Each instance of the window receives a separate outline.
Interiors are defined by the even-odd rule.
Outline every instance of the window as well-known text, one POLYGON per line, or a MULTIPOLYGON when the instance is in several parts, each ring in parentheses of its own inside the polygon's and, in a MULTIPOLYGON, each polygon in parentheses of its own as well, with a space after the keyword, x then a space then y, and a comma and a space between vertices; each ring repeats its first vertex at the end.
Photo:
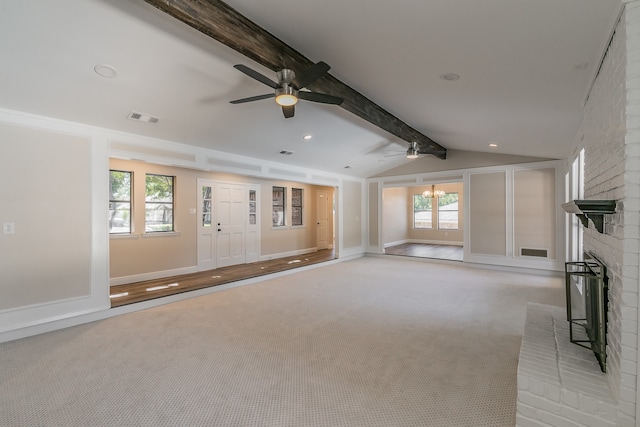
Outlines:
POLYGON ((430 229, 433 227, 432 214, 432 203, 433 199, 430 197, 426 197, 421 194, 414 194, 413 198, 414 212, 414 229, 430 229))
POLYGON ((454 193, 447 193, 443 196, 438 197, 438 228, 445 230, 458 230, 458 192, 454 193))
POLYGON ((257 223, 257 215, 256 202, 257 204, 256 197, 256 190, 249 190, 249 225, 256 225, 257 223))
POLYGON ((272 189, 272 227, 281 227, 285 226, 285 203, 286 187, 275 187, 275 185, 272 189))
POLYGON ((201 189, 202 193, 202 227, 212 227, 212 206, 213 200, 212 191, 212 187, 207 185, 203 185, 201 189))
POLYGON ((297 188, 292 188, 292 200, 291 204, 292 216, 292 226, 303 226, 303 189, 297 188))
POLYGON ((169 232, 174 231, 173 213, 174 209, 174 177, 161 175, 147 174, 146 179, 145 214, 145 232, 169 232))
POLYGON ((109 207, 109 215, 108 219, 109 233, 115 234, 120 233, 131 233, 131 216, 132 172, 112 170, 110 170, 109 207))

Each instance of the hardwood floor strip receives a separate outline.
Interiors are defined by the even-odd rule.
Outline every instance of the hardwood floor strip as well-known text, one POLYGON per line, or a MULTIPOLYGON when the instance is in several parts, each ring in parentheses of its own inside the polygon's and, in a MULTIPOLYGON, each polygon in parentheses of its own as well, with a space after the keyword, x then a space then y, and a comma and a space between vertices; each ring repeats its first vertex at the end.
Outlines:
POLYGON ((400 256, 405 256, 427 258, 442 259, 447 260, 462 261, 463 248, 461 246, 428 244, 416 243, 406 243, 398 245, 392 246, 385 248, 385 254, 400 256))
POLYGON ((335 252, 331 250, 321 250, 313 253, 227 267, 195 273, 114 286, 110 286, 111 308, 116 307, 194 290, 221 285, 232 282, 302 267, 335 259, 335 252))

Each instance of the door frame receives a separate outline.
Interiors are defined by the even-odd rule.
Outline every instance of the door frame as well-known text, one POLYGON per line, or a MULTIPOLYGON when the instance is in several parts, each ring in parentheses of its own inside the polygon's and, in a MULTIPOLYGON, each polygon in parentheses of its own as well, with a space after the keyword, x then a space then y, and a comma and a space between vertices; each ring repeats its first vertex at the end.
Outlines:
POLYGON ((198 207, 196 208, 197 234, 196 251, 197 249, 197 270, 202 271, 210 269, 216 269, 219 267, 217 257, 217 223, 217 193, 215 190, 217 184, 230 185, 242 185, 245 189, 244 195, 245 201, 245 220, 244 245, 245 259, 244 263, 256 262, 260 260, 261 234, 261 221, 260 208, 261 202, 260 198, 261 184, 228 181, 203 178, 197 178, 197 199, 198 207), (203 185, 211 185, 213 194, 212 201, 212 227, 213 237, 212 242, 213 246, 212 250, 213 260, 212 267, 202 267, 200 259, 201 257, 201 238, 200 234, 202 215, 202 196, 201 189, 203 185), (249 224, 249 197, 250 191, 255 191, 256 199, 256 224, 249 224), (252 246, 248 243, 250 238, 257 239, 252 243, 255 248, 255 252, 248 252, 252 246))

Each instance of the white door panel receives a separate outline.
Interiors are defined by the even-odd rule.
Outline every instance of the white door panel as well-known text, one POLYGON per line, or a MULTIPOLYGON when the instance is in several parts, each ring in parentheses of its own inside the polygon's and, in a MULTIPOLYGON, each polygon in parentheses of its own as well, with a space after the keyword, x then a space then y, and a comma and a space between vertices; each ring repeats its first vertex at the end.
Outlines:
POLYGON ((329 205, 328 198, 328 192, 324 190, 317 190, 317 211, 316 215, 317 221, 317 241, 316 243, 317 249, 328 249, 328 209, 329 205))
POLYGON ((244 185, 234 184, 224 184, 218 183, 215 185, 217 220, 217 242, 216 246, 217 250, 217 266, 220 267, 245 263, 245 213, 247 204, 245 200, 245 189, 244 185))

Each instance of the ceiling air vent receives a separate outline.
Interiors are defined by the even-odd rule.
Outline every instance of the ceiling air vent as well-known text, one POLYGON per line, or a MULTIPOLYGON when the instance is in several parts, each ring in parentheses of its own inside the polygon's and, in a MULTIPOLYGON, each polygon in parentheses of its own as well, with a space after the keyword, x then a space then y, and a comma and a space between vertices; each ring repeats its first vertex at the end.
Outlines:
POLYGON ((150 123, 157 123, 159 122, 159 118, 152 116, 148 114, 132 111, 128 116, 129 119, 139 121, 150 123))
POLYGON ((284 150, 283 150, 279 152, 279 154, 284 155, 292 155, 293 153, 292 151, 284 150))

